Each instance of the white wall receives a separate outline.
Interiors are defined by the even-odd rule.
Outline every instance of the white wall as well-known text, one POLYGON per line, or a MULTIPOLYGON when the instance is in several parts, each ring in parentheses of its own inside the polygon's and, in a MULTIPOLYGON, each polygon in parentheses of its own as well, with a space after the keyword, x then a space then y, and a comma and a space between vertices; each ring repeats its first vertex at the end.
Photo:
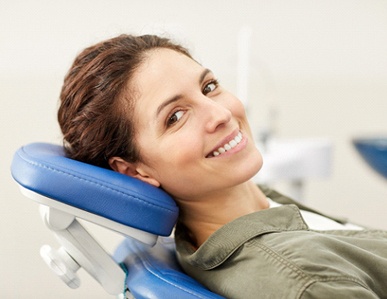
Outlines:
MULTIPOLYGON (((253 104, 254 124, 262 126, 270 107, 276 107, 278 114, 275 124, 276 132, 280 137, 330 137, 334 143, 334 171, 330 179, 307 182, 305 193, 308 203, 327 212, 346 215, 356 221, 387 230, 387 182, 372 172, 358 157, 351 145, 351 138, 360 135, 387 133, 387 2, 383 0, 310 0, 190 1, 172 0, 166 1, 132 0, 104 1, 100 0, 30 1, 5 0, 0 3, 0 127, 1 131, 0 194, 0 297, 5 298, 81 298, 109 298, 98 285, 82 272, 83 285, 78 291, 70 290, 51 274, 40 259, 38 251, 42 244, 49 243, 56 246, 53 238, 39 219, 37 205, 20 194, 10 176, 9 169, 13 153, 21 145, 36 141, 60 142, 60 134, 56 121, 57 101, 62 79, 76 53, 89 44, 123 32, 136 33, 169 32, 188 46, 199 60, 214 70, 224 86, 236 92, 236 46, 237 32, 243 24, 253 28, 253 49, 250 100, 253 104)), ((94 230, 111 251, 118 237, 102 230, 94 230)))

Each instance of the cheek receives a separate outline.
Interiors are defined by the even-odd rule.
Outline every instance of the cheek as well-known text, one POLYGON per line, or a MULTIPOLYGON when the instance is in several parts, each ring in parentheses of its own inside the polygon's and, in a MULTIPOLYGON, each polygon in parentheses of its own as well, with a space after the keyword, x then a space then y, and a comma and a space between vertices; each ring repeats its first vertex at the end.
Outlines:
POLYGON ((141 144, 147 144, 158 145, 149 147, 146 149, 142 146, 143 151, 139 152, 146 162, 159 173, 164 173, 173 168, 178 169, 186 168, 191 163, 195 163, 198 157, 202 157, 202 142, 195 134, 195 132, 184 132, 187 130, 181 130, 179 133, 173 134, 162 140, 150 140, 147 142, 142 141, 141 144))
POLYGON ((237 98, 233 96, 233 100, 229 102, 231 103, 230 104, 229 108, 233 115, 236 117, 247 120, 245 108, 242 102, 237 98))
POLYGON ((225 90, 224 105, 232 112, 234 116, 244 117, 246 115, 245 110, 245 108, 242 102, 234 95, 228 91, 225 90))
POLYGON ((198 133, 198 130, 188 130, 188 125, 183 129, 179 130, 179 132, 173 135, 160 145, 162 149, 165 154, 164 158, 169 162, 182 167, 187 166, 191 163, 194 163, 196 159, 203 155, 202 150, 202 139, 198 133))

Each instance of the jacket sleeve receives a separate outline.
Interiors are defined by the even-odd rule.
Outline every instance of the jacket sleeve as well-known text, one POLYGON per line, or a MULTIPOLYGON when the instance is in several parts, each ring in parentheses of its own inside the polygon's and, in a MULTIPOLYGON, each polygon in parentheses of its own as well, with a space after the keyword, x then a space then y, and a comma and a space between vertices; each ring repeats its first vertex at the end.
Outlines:
POLYGON ((378 299, 381 294, 377 295, 371 290, 365 287, 354 281, 345 281, 341 280, 339 281, 324 281, 316 282, 312 284, 304 291, 300 297, 300 299, 330 299, 334 298, 349 299, 355 298, 370 299, 378 299))

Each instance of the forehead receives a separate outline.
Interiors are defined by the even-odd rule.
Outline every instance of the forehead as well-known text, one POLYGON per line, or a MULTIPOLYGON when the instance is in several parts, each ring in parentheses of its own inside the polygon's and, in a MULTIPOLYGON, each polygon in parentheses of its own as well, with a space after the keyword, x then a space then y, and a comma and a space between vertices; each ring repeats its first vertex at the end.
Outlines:
POLYGON ((198 83, 200 75, 204 69, 201 65, 189 57, 179 52, 169 49, 154 49, 145 54, 144 60, 132 77, 131 88, 135 95, 135 102, 137 118, 140 116, 142 118, 151 113, 164 101, 179 94, 184 94, 188 88, 198 83))
POLYGON ((158 82, 162 79, 162 81, 169 81, 171 77, 178 77, 183 74, 199 72, 203 68, 196 61, 184 54, 171 49, 161 48, 151 50, 145 53, 144 60, 134 75, 134 80, 135 84, 143 84, 155 78, 158 82))
POLYGON ((151 98, 151 102, 164 100, 176 94, 184 92, 184 90, 193 84, 197 83, 199 77, 204 68, 193 59, 179 52, 169 49, 154 49, 145 54, 144 60, 132 77, 131 86, 135 91, 137 103, 147 101, 151 98))

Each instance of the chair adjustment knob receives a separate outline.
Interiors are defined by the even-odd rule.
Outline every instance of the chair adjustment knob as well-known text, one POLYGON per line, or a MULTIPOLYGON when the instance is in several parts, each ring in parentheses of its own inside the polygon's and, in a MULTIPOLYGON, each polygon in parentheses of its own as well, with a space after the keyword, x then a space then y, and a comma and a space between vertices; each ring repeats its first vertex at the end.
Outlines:
POLYGON ((40 254, 43 259, 50 269, 66 283, 69 287, 74 289, 80 287, 80 280, 76 272, 80 267, 66 251, 63 247, 62 247, 57 250, 53 249, 48 245, 43 245, 40 251, 40 254))

